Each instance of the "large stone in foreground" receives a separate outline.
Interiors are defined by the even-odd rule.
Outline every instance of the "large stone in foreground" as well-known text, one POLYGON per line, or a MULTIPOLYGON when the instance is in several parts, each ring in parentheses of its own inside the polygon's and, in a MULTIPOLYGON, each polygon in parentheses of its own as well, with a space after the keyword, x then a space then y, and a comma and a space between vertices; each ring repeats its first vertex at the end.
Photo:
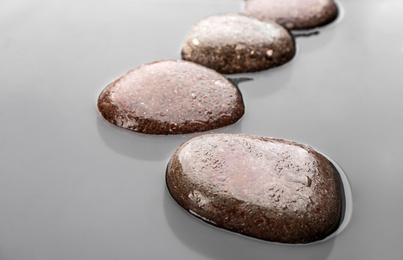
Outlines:
POLYGON ((340 222, 342 208, 340 176, 334 166, 323 156, 308 146, 285 140, 254 136, 235 134, 210 134, 194 138, 181 145, 176 151, 168 164, 166 178, 168 189, 175 200, 185 209, 197 217, 215 226, 256 238, 271 241, 287 243, 307 243, 325 238, 336 230, 340 222))
POLYGON ((221 14, 207 17, 203 19, 194 25, 188 34, 182 50, 182 58, 208 67, 225 74, 252 72, 268 69, 279 66, 287 62, 293 58, 295 54, 295 45, 292 37, 287 30, 278 24, 272 21, 263 22, 253 17, 249 17, 241 14, 221 14))
POLYGON ((106 87, 99 96, 98 103, 98 109, 104 118, 115 125, 135 131, 147 134, 182 134, 206 131, 232 124, 238 121, 244 115, 244 105, 242 97, 236 86, 234 85, 222 75, 213 70, 191 62, 176 60, 169 60, 145 64, 128 72, 106 87))
POLYGON ((253 16, 265 21, 275 21, 290 30, 301 29, 310 29, 325 25, 335 20, 338 14, 338 10, 337 6, 333 0, 245 0, 244 8, 245 10, 245 14, 253 16))

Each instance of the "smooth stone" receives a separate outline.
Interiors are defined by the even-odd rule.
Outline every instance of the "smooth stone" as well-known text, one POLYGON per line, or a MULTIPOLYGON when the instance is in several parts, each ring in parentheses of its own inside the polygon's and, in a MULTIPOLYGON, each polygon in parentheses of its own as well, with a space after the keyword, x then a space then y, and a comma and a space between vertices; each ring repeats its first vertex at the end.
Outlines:
POLYGON ((244 8, 245 14, 253 16, 265 21, 273 20, 290 30, 309 29, 325 25, 335 20, 338 15, 338 10, 337 6, 333 0, 255 0, 245 0, 244 8))
POLYGON ((309 146, 286 140, 239 134, 208 134, 191 139, 180 146, 174 154, 168 164, 166 175, 167 186, 171 194, 178 204, 193 215, 217 227, 232 231, 248 236, 264 240, 285 243, 307 243, 323 239, 335 231, 338 227, 341 219, 342 205, 340 176, 332 163, 319 153, 309 146))
POLYGON ((294 40, 288 31, 281 26, 272 21, 266 22, 262 22, 255 18, 246 16, 242 14, 223 14, 206 17, 193 26, 187 36, 182 51, 182 59, 192 61, 203 65, 225 74, 252 72, 263 70, 279 66, 287 62, 293 58, 295 54, 295 45, 294 40))
POLYGON ((99 96, 98 103, 98 109, 106 120, 120 127, 147 134, 182 134, 206 131, 229 125, 238 121, 244 115, 244 104, 241 94, 233 84, 223 76, 215 71, 197 64, 180 60, 168 60, 149 63, 131 70, 106 87, 99 96))

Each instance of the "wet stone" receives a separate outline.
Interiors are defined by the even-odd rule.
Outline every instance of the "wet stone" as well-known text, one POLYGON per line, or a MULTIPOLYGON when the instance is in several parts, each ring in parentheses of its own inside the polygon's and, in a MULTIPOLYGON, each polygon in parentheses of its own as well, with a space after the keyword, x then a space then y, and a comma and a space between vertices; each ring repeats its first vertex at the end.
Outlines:
POLYGON ((244 8, 245 14, 253 16, 265 21, 273 20, 291 30, 302 29, 310 29, 328 24, 337 18, 338 10, 337 6, 333 0, 284 0, 280 1, 276 0, 245 0, 244 8))
POLYGON ((238 134, 210 134, 194 138, 181 145, 176 151, 168 164, 166 175, 167 186, 174 199, 185 209, 193 215, 215 226, 263 240, 286 243, 307 243, 323 239, 332 233, 338 228, 341 217, 342 208, 340 176, 334 166, 325 157, 308 146, 285 140, 238 134))
POLYGON ((242 96, 236 87, 222 75, 212 70, 194 63, 178 60, 170 60, 149 63, 131 70, 106 87, 99 96, 98 103, 98 109, 104 118, 115 125, 138 132, 149 134, 181 134, 206 131, 235 123, 244 115, 244 106, 242 96))
POLYGON ((293 38, 286 29, 272 21, 266 22, 259 21, 258 19, 240 14, 222 14, 208 17, 203 19, 193 26, 186 39, 182 51, 182 59, 192 61, 206 66, 219 72, 227 74, 259 71, 282 65, 292 59, 295 54, 295 46, 293 38))

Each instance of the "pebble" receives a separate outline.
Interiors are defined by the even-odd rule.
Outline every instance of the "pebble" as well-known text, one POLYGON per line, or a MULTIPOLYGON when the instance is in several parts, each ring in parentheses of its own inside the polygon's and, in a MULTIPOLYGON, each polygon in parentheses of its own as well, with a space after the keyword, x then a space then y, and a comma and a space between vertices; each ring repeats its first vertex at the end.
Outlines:
POLYGON ((309 146, 286 140, 240 134, 208 134, 193 138, 180 146, 175 152, 168 164, 166 175, 167 186, 169 191, 178 204, 193 215, 217 227, 259 239, 276 242, 287 243, 307 243, 323 239, 336 230, 340 223, 342 211, 341 186, 340 176, 332 163, 319 153, 309 146))
POLYGON ((273 20, 290 30, 305 29, 310 29, 325 25, 335 20, 338 15, 338 10, 337 6, 333 0, 254 0, 246 0, 244 6, 245 14, 253 16, 265 21, 273 20))
POLYGON ((165 135, 170 134, 183 134, 206 131, 233 124, 239 120, 244 114, 244 103, 239 89, 222 75, 213 70, 188 61, 176 60, 168 60, 149 63, 131 70, 106 87, 101 93, 98 100, 98 109, 103 117, 108 121, 120 127, 147 134, 165 135))
POLYGON ((260 21, 256 18, 234 13, 235 14, 223 14, 210 16, 203 19, 193 26, 187 36, 182 51, 182 59, 192 61, 203 65, 225 74, 252 72, 263 70, 279 66, 287 62, 293 58, 295 54, 295 45, 294 40, 288 31, 273 21, 264 22, 260 21))

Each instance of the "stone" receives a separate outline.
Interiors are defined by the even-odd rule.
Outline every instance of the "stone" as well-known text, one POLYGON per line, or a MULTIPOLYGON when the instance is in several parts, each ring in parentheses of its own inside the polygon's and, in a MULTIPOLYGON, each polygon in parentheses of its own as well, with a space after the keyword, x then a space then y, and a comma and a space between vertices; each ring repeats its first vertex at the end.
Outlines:
POLYGON ((187 36, 182 51, 182 59, 195 62, 203 65, 225 74, 252 72, 268 69, 279 66, 287 62, 293 58, 295 54, 295 43, 293 38, 288 31, 281 26, 272 21, 262 22, 255 18, 246 16, 242 14, 221 14, 204 18, 193 26, 187 36))
POLYGON ((338 10, 337 6, 333 0, 280 0, 282 1, 274 0, 245 0, 244 9, 245 14, 250 15, 262 20, 267 21, 273 20, 290 30, 309 29, 325 25, 335 20, 338 15, 338 10))
POLYGON ((206 131, 229 125, 238 121, 244 115, 244 103, 238 88, 222 75, 213 70, 194 63, 180 60, 168 60, 149 63, 131 70, 106 87, 99 96, 98 103, 98 109, 103 117, 108 121, 120 127, 147 134, 183 134, 206 131))
POLYGON ((331 162, 324 156, 309 146, 286 140, 239 134, 209 134, 193 138, 180 146, 175 152, 168 164, 166 174, 166 180, 169 191, 178 204, 193 215, 217 227, 259 239, 276 242, 287 243, 307 243, 323 239, 335 231, 338 227, 341 220, 342 208, 342 186, 340 176, 331 162))

